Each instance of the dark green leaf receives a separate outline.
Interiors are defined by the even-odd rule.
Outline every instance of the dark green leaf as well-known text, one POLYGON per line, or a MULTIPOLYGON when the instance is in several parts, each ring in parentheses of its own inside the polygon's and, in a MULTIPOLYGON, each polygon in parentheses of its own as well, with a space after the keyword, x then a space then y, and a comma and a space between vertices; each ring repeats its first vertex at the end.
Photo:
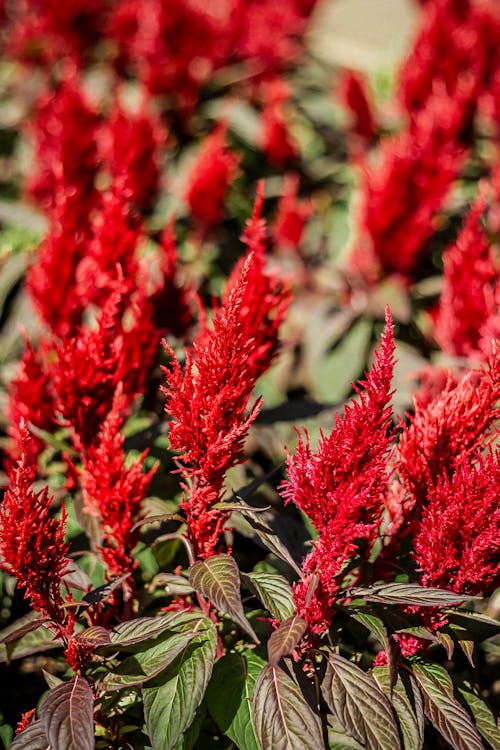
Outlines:
POLYGON ((431 723, 455 750, 485 750, 480 737, 469 715, 453 696, 453 686, 445 669, 436 664, 430 665, 418 662, 413 664, 413 673, 423 693, 425 713, 431 723))
POLYGON ((40 708, 40 719, 52 750, 95 750, 95 744, 93 714, 93 697, 91 688, 85 679, 77 675, 71 680, 51 689, 42 702, 40 708))
POLYGON ((388 662, 388 667, 391 687, 395 684, 396 676, 391 640, 383 622, 380 618, 367 612, 360 611, 360 612, 349 613, 352 618, 366 627, 374 636, 379 642, 385 651, 388 662))
POLYGON ((457 594, 450 591, 433 588, 428 588, 415 584, 391 583, 364 588, 354 588, 347 591, 346 596, 365 599, 363 600, 385 604, 398 604, 424 606, 451 606, 474 599, 478 599, 478 597, 457 594))
POLYGON ((161 640, 149 649, 140 652, 129 657, 121 664, 117 670, 107 676, 104 683, 106 690, 115 690, 140 685, 152 679, 166 669, 180 653, 184 651, 188 644, 195 637, 196 631, 178 633, 161 640))
POLYGON ((125 650, 137 651, 137 646, 146 644, 173 629, 177 630, 181 627, 191 628, 197 620, 203 619, 202 612, 172 612, 158 617, 149 617, 139 618, 119 624, 110 632, 111 644, 99 647, 98 652, 103 653, 125 650))
POLYGON ((396 675, 396 682, 392 686, 388 667, 384 666, 374 668, 372 674, 395 711, 399 724, 403 741, 404 750, 422 750, 424 739, 424 714, 422 697, 414 680, 411 676, 406 674, 396 675))
POLYGON ((212 672, 216 648, 216 632, 212 622, 204 617, 197 629, 197 634, 172 664, 160 675, 142 689, 146 727, 153 750, 172 750, 183 732, 191 725, 198 707, 202 700, 212 672))
POLYGON ((248 573, 242 574, 242 580, 248 587, 260 600, 273 617, 281 622, 291 617, 295 611, 295 605, 292 590, 287 580, 282 575, 262 572, 264 573, 248 573))
POLYGON ((189 580, 192 586, 209 600, 217 609, 231 617, 257 644, 259 641, 251 626, 245 616, 241 599, 239 570, 235 561, 231 556, 223 554, 211 557, 206 560, 196 562, 189 571, 189 580))
POLYGON ((326 702, 335 717, 347 733, 370 750, 398 750, 400 746, 399 735, 394 717, 389 703, 373 678, 351 662, 336 654, 329 654, 325 677, 322 684, 322 692, 326 702))
POLYGON ((221 731, 235 743, 239 750, 260 750, 260 745, 257 739, 251 713, 254 684, 259 674, 266 665, 264 661, 251 652, 247 652, 243 655, 232 653, 225 656, 217 662, 207 691, 207 700, 210 713, 221 731))
POLYGON ((296 615, 283 622, 270 636, 267 646, 270 664, 277 666, 282 657, 290 655, 293 652, 300 642, 307 629, 307 623, 301 618, 296 615))
POLYGON ((299 687, 281 668, 268 665, 260 674, 255 683, 253 701, 253 719, 257 735, 263 750, 321 750, 324 746, 321 724, 319 718, 304 699, 299 687))
POLYGON ((46 734, 41 721, 37 720, 30 724, 26 729, 16 736, 10 745, 8 750, 51 750, 46 734))
POLYGON ((495 750, 500 750, 500 730, 493 714, 489 707, 485 703, 469 686, 462 685, 457 688, 472 714, 478 730, 491 746, 495 750))

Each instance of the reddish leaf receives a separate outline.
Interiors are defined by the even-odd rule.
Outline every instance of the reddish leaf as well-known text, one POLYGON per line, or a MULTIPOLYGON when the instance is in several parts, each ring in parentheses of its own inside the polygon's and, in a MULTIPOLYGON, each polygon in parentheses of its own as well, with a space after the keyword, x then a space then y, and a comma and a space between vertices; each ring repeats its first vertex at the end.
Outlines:
POLYGON ((282 657, 291 654, 300 642, 307 629, 307 623, 301 618, 297 616, 293 616, 280 625, 272 634, 268 642, 268 652, 270 664, 277 666, 282 657))
POLYGON ((40 709, 40 718, 52 750, 95 750, 95 744, 93 714, 93 695, 88 682, 79 675, 68 682, 65 682, 49 691, 42 703, 40 709))

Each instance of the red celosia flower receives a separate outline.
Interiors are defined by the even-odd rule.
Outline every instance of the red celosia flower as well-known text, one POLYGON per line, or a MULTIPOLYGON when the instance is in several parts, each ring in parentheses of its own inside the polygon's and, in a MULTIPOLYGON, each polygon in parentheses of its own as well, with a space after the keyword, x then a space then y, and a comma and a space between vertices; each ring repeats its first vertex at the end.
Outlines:
MULTIPOLYGON (((64 421, 72 429, 75 446, 80 450, 88 448, 95 439, 104 420, 111 408, 116 387, 122 378, 123 372, 120 367, 123 355, 123 339, 121 322, 123 311, 123 305, 121 291, 119 286, 106 302, 99 317, 96 328, 79 328, 76 333, 63 339, 57 347, 57 361, 54 365, 52 375, 59 410, 64 421)), ((126 393, 130 393, 125 386, 126 393)))
POLYGON ((88 218, 76 195, 68 195, 61 190, 57 194, 56 202, 51 215, 49 231, 38 249, 34 262, 28 271, 27 286, 36 310, 55 335, 63 336, 74 330, 81 320, 84 302, 77 294, 75 288, 75 279, 76 269, 84 253, 88 239, 88 233, 86 225, 88 218))
POLYGON ((43 95, 39 101, 33 131, 35 143, 37 169, 28 184, 28 190, 37 200, 44 209, 51 210, 61 189, 70 196, 76 195, 80 211, 84 216, 90 210, 96 197, 94 181, 98 164, 98 156, 96 142, 98 120, 95 112, 88 102, 76 77, 68 76, 55 91, 51 91, 43 95))
POLYGON ((10 482, 0 509, 0 567, 15 577, 20 588, 25 589, 25 597, 29 599, 33 608, 52 621, 61 636, 72 631, 72 620, 68 610, 63 608, 64 600, 60 591, 62 577, 68 570, 68 546, 64 539, 65 523, 65 513, 63 508, 61 520, 51 516, 50 509, 52 500, 46 488, 37 494, 33 488, 34 473, 29 460, 32 450, 30 446, 30 436, 25 426, 21 426, 22 438, 25 448, 17 464, 11 471, 10 482))
POLYGON ((338 85, 340 100, 351 116, 352 121, 350 128, 350 132, 363 141, 370 141, 374 138, 376 131, 375 121, 371 106, 368 98, 366 81, 362 75, 352 70, 346 70, 343 74, 338 85))
POLYGON ((88 450, 84 458, 81 482, 84 498, 86 511, 98 518, 102 537, 98 551, 106 565, 109 577, 133 571, 136 565, 132 557, 133 550, 139 540, 140 529, 134 527, 140 516, 141 504, 157 465, 144 474, 143 463, 148 451, 143 452, 139 459, 130 465, 125 465, 124 438, 121 432, 126 404, 123 399, 122 386, 120 382, 115 393, 112 407, 105 419, 96 441, 88 450))
POLYGON ((487 202, 484 189, 473 205, 455 243, 445 250, 443 257, 444 271, 444 283, 435 324, 435 338, 443 350, 453 356, 470 356, 482 358, 488 353, 485 349, 491 338, 486 341, 482 335, 482 328, 491 316, 498 314, 496 295, 496 288, 500 286, 500 270, 481 224, 481 218, 486 208, 487 202))
POLYGON ((437 95, 419 114, 412 126, 397 136, 383 141, 381 147, 381 162, 376 170, 365 171, 361 220, 362 238, 356 246, 350 262, 369 279, 375 279, 384 273, 411 274, 425 255, 428 241, 433 234, 435 216, 441 208, 453 181, 457 176, 464 160, 464 150, 456 141, 453 119, 447 118, 446 107, 454 107, 452 99, 441 100, 437 95))
POLYGON ((482 89, 488 89, 492 75, 498 65, 498 39, 500 31, 500 15, 495 3, 479 3, 468 0, 439 0, 426 3, 422 20, 422 25, 409 57, 400 72, 400 97, 408 111, 413 115, 424 107, 435 90, 436 85, 440 86, 454 102, 455 114, 461 121, 459 137, 463 138, 468 136, 482 89))
MULTIPOLYGON (((194 343, 193 352, 187 352, 184 372, 171 350, 172 364, 166 369, 167 385, 164 389, 167 398, 166 411, 171 416, 170 435, 171 448, 180 453, 181 472, 186 480, 184 485, 187 495, 181 505, 187 516, 190 539, 196 556, 208 557, 214 553, 228 513, 212 507, 220 501, 224 478, 227 471, 242 459, 243 442, 260 406, 260 400, 246 413, 255 380, 272 358, 274 342, 269 349, 259 332, 259 326, 268 324, 256 305, 251 303, 253 291, 249 280, 254 277, 267 296, 267 310, 270 317, 277 308, 276 321, 284 312, 282 291, 272 298, 273 283, 263 288, 259 260, 253 265, 253 255, 245 260, 238 277, 233 279, 223 303, 216 311, 211 330, 204 329, 194 343)), ((247 234, 255 239, 247 241, 255 247, 259 244, 262 231, 259 207, 253 219, 254 230, 247 227, 247 234)), ((274 321, 269 330, 272 337, 276 325, 274 321)), ((254 296, 254 300, 265 301, 265 297, 254 296)))
POLYGON ((481 458, 476 465, 470 463, 463 456, 457 463, 452 477, 442 476, 435 486, 429 489, 424 510, 415 531, 414 540, 415 558, 421 571, 421 580, 424 585, 444 588, 465 594, 481 594, 500 586, 500 455, 481 458))
POLYGON ((141 239, 141 225, 136 215, 132 212, 124 185, 120 183, 113 186, 113 189, 102 196, 101 204, 92 221, 89 239, 85 246, 85 253, 76 270, 76 295, 82 300, 82 304, 94 303, 99 305, 108 297, 111 290, 115 287, 118 274, 122 276, 121 290, 123 296, 128 296, 133 290, 137 282, 138 264, 136 252, 141 239))
POLYGON ((334 428, 329 436, 321 435, 317 449, 313 453, 308 439, 301 436, 295 453, 287 458, 288 478, 282 486, 282 494, 286 501, 292 501, 309 517, 319 533, 312 553, 304 560, 303 568, 307 577, 317 576, 319 583, 313 595, 308 591, 310 582, 307 578, 296 585, 294 593, 299 611, 306 619, 313 632, 322 632, 329 624, 335 595, 340 585, 338 577, 344 563, 362 546, 362 553, 366 554, 373 543, 381 520, 388 479, 388 454, 393 435, 391 431, 390 387, 394 365, 394 344, 392 322, 388 313, 386 327, 371 370, 356 388, 359 394, 359 401, 352 400, 346 407, 343 417, 336 415, 334 428))
POLYGON ((144 111, 134 114, 124 109, 116 102, 112 108, 110 120, 103 128, 101 142, 101 150, 104 162, 115 184, 119 184, 122 192, 138 210, 149 211, 154 204, 159 188, 159 150, 165 139, 165 133, 160 121, 144 111))
POLYGON ((8 452, 10 460, 17 460, 23 452, 27 466, 36 471, 38 454, 44 449, 45 443, 39 438, 33 435, 30 441, 25 441, 25 430, 21 424, 27 423, 44 430, 51 431, 55 424, 55 405, 49 379, 43 362, 45 345, 41 345, 37 354, 30 342, 26 339, 25 348, 18 373, 9 386, 9 396, 6 409, 8 424, 7 432, 12 441, 8 452))
POLYGON ((34 719, 36 713, 36 709, 32 709, 28 711, 23 713, 21 719, 18 723, 15 732, 16 736, 23 731, 31 724, 34 719))
POLYGON ((277 213, 272 230, 274 239, 277 244, 293 249, 298 249, 300 245, 305 227, 310 216, 313 210, 312 203, 308 200, 301 200, 297 199, 299 184, 299 179, 297 175, 291 174, 287 174, 284 180, 283 191, 278 203, 277 213))
MULTIPOLYGON (((497 347, 493 352, 485 369, 471 370, 459 381, 452 375, 441 393, 428 403, 416 403, 414 414, 403 431, 396 456, 395 467, 407 493, 404 499, 404 536, 411 532, 413 522, 419 518, 428 501, 429 494, 439 481, 452 478, 458 461, 465 457, 470 459, 491 442, 496 434, 495 425, 498 418, 497 403, 500 397, 500 351, 497 347)), ((391 534, 396 534, 398 530, 394 525, 391 534)))
POLYGON ((226 147, 226 130, 224 126, 218 126, 214 131, 202 141, 200 153, 195 163, 191 168, 186 193, 186 200, 193 216, 208 226, 215 225, 223 219, 224 200, 228 188, 235 177, 240 159, 226 147))

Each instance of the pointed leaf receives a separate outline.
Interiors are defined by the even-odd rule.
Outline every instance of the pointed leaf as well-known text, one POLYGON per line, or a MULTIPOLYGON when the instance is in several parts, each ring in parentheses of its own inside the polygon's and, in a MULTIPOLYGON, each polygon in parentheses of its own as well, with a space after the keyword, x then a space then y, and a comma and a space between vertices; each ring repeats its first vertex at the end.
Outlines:
POLYGON ((264 545, 268 549, 279 558, 292 567, 299 577, 302 577, 302 572, 299 567, 293 559, 285 546, 268 523, 261 518, 253 511, 246 511, 241 514, 250 525, 264 545))
POLYGON ((500 750, 500 729, 491 710, 479 696, 468 686, 463 685, 458 688, 461 695, 466 702, 473 716, 478 730, 491 746, 495 750, 500 750))
POLYGON ((235 743, 239 750, 262 750, 256 735, 251 713, 254 684, 259 674, 266 665, 264 661, 250 651, 243 654, 229 653, 217 662, 207 691, 207 699, 209 711, 220 730, 235 743))
POLYGON ((17 735, 9 746, 8 750, 51 750, 46 734, 41 721, 37 720, 30 724, 27 728, 17 735))
POLYGON ((336 654, 329 654, 325 677, 322 684, 322 692, 326 702, 336 719, 352 737, 365 746, 369 750, 398 750, 400 746, 399 734, 390 705, 372 676, 363 671, 353 663, 336 654))
POLYGON ((242 574, 242 582, 259 598, 262 603, 275 618, 281 622, 293 616, 296 608, 291 587, 287 580, 282 576, 278 574, 261 572, 257 573, 246 573, 242 574))
POLYGON ((405 673, 396 675, 396 681, 392 686, 388 666, 374 668, 372 674, 395 711, 402 735, 404 750, 422 750, 424 739, 424 716, 422 696, 413 678, 405 673))
POLYGON ((52 750, 94 750, 95 744, 93 713, 93 697, 91 688, 85 679, 77 675, 71 680, 51 689, 42 702, 40 709, 40 718, 47 737, 52 750))
POLYGON ((161 674, 142 689, 146 728, 153 750, 172 750, 183 732, 190 726, 195 716, 196 711, 202 700, 212 672, 216 648, 216 633, 213 623, 205 617, 197 629, 198 633, 170 666, 161 674))
POLYGON ((90 644, 97 648, 99 646, 103 646, 111 643, 111 639, 109 631, 105 628, 101 626, 92 626, 87 628, 76 636, 75 640, 81 643, 90 644))
POLYGON ((307 623, 301 618, 296 615, 283 622, 271 635, 267 645, 269 660, 270 664, 277 666, 282 657, 289 655, 293 652, 300 642, 307 629, 307 623))
POLYGON ((367 601, 385 604, 399 604, 423 606, 453 606, 465 601, 473 600, 481 597, 462 595, 451 591, 434 588, 428 588, 415 584, 390 583, 364 588, 354 588, 347 591, 345 595, 350 597, 361 598, 367 601))
POLYGON ((436 669, 438 665, 434 665, 431 671, 426 664, 416 662, 413 666, 413 674, 423 692, 425 713, 428 719, 450 745, 456 750, 485 750, 480 737, 469 715, 453 696, 446 687, 446 680, 436 679, 436 669))
POLYGON ((268 665, 260 674, 255 684, 253 699, 253 719, 259 741, 264 750, 320 750, 324 745, 320 720, 303 697, 299 687, 286 672, 279 667, 268 665))
POLYGON ((328 715, 327 719, 328 725, 328 738, 329 750, 364 750, 363 746, 347 734, 341 725, 335 720, 333 716, 328 715))
POLYGON ((235 561, 231 556, 223 554, 211 557, 206 560, 196 562, 189 571, 189 580, 192 586, 209 600, 217 609, 231 617, 257 644, 259 641, 251 626, 245 616, 241 599, 239 570, 235 561))
POLYGON ((8 643, 15 640, 18 640, 28 633, 36 630, 50 621, 46 618, 34 618, 36 619, 31 619, 18 626, 14 629, 7 632, 2 632, 0 635, 0 643, 8 643))
POLYGON ((115 590, 131 575, 127 572, 126 574, 116 578, 100 586, 89 592, 82 598, 81 602, 82 606, 85 602, 88 606, 93 606, 105 599, 115 590))
POLYGON ((452 629, 456 625, 466 631, 470 635, 470 639, 476 641, 481 641, 494 636, 500 633, 500 622, 481 613, 465 612, 459 612, 455 611, 448 614, 452 629))
POLYGON ((40 623, 36 613, 32 612, 27 615, 17 620, 0 632, 4 642, 0 644, 0 663, 7 662, 33 654, 55 649, 62 646, 62 641, 55 639, 53 634, 41 623, 40 623), (33 630, 30 624, 35 621, 39 624, 33 630), (10 636, 17 632, 17 637, 11 639, 10 636))
POLYGON ((174 634, 170 637, 163 639, 152 647, 129 657, 114 672, 109 674, 104 682, 107 691, 140 685, 152 679, 166 669, 180 653, 184 651, 189 643, 195 637, 196 632, 174 634))

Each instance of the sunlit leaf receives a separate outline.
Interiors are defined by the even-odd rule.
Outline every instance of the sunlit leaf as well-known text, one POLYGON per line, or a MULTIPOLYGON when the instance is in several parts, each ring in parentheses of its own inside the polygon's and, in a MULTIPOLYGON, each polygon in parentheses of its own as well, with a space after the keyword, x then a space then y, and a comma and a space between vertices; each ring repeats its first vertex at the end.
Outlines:
POLYGON ((413 668, 413 673, 423 693, 425 713, 428 719, 450 745, 456 750, 485 750, 480 737, 469 715, 453 696, 453 688, 443 674, 447 672, 437 664, 429 665, 422 663, 414 663, 413 668))
POLYGON ((253 719, 257 736, 264 750, 319 750, 324 747, 320 719, 305 700, 298 685, 279 667, 268 665, 260 674, 255 684, 253 699, 253 719))
POLYGON ((307 624, 300 616, 295 615, 284 622, 271 634, 267 645, 269 660, 270 664, 277 666, 282 657, 289 655, 293 652, 300 642, 307 629, 307 624))
POLYGON ((500 729, 491 710, 486 704, 469 686, 462 685, 458 687, 460 694, 465 701, 474 718, 476 726, 481 735, 484 737, 494 750, 500 750, 500 729))
POLYGON ((242 574, 242 580, 276 619, 282 622, 292 616, 296 610, 291 587, 287 580, 282 576, 278 574, 260 573, 248 573, 242 574))
POLYGON ((349 735, 370 750, 398 750, 400 746, 399 734, 390 705, 372 676, 366 673, 354 664, 339 655, 332 653, 329 656, 325 676, 321 686, 323 696, 334 716, 349 735))
POLYGON ((217 609, 231 617, 255 642, 259 642, 257 637, 245 616, 241 599, 239 570, 235 561, 231 556, 223 554, 211 557, 206 560, 196 562, 189 571, 189 580, 192 586, 209 600, 217 609))
POLYGON ((478 599, 479 597, 463 595, 450 591, 434 588, 428 588, 415 584, 388 583, 365 588, 354 588, 345 593, 350 597, 361 598, 367 601, 385 604, 399 604, 423 606, 452 606, 468 600, 478 599))
POLYGON ((212 672, 216 648, 216 633, 212 622, 205 618, 198 628, 198 635, 192 639, 185 649, 165 671, 142 688, 146 728, 153 750, 173 750, 181 734, 189 727, 202 700, 212 672))

